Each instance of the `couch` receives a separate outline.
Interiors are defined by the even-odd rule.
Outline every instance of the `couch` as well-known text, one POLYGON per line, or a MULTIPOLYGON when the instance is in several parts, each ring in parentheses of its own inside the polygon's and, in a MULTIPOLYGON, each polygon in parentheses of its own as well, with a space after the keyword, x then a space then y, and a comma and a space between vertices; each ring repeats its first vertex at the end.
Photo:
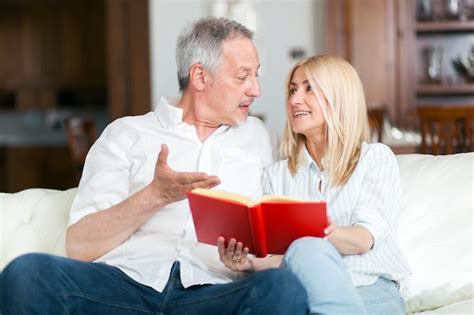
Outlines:
MULTIPOLYGON (((439 314, 474 314, 473 273, 473 178, 474 152, 454 155, 438 156, 411 154, 397 156, 401 173, 403 194, 401 211, 398 224, 398 231, 400 244, 412 268, 413 274, 401 281, 401 291, 406 301, 408 313, 439 314)), ((45 252, 65 256, 64 241, 69 209, 76 192, 75 188, 63 191, 34 188, 11 194, 0 193, 0 221, 1 229, 0 238, 1 244, 0 271, 11 260, 21 254, 29 252, 45 252)))

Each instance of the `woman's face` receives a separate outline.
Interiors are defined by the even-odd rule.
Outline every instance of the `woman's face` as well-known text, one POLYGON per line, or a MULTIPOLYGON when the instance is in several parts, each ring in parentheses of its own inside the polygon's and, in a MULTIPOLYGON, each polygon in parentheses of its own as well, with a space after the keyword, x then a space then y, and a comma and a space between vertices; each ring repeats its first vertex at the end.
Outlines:
POLYGON ((320 105, 327 106, 327 103, 319 104, 317 99, 315 93, 320 93, 320 99, 325 100, 325 98, 320 91, 313 91, 308 81, 304 70, 302 67, 298 67, 294 72, 289 85, 289 97, 287 105, 287 112, 290 124, 294 132, 310 137, 316 135, 324 135, 326 127, 326 123, 322 113, 320 105))

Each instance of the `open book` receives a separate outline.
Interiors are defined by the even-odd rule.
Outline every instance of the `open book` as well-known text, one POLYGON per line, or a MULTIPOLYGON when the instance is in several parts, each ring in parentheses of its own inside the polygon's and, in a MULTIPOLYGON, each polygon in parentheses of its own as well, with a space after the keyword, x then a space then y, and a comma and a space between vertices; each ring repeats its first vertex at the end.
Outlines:
POLYGON ((227 240, 234 238, 238 241, 243 243, 244 247, 248 247, 250 252, 258 257, 263 257, 269 254, 284 254, 291 243, 296 239, 306 236, 324 237, 324 230, 328 224, 325 202, 299 200, 284 196, 270 195, 264 196, 260 201, 253 201, 243 196, 234 194, 206 189, 195 189, 186 193, 187 194, 197 235, 198 242, 216 245, 218 236, 222 236, 227 240))

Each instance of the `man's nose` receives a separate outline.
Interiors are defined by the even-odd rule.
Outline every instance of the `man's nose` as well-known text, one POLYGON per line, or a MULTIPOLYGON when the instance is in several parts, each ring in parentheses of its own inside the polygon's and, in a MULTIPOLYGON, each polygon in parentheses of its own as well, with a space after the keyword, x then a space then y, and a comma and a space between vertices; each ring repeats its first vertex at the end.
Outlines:
POLYGON ((258 83, 257 77, 254 77, 251 83, 247 92, 247 95, 250 96, 255 97, 259 97, 261 94, 259 82, 258 83))

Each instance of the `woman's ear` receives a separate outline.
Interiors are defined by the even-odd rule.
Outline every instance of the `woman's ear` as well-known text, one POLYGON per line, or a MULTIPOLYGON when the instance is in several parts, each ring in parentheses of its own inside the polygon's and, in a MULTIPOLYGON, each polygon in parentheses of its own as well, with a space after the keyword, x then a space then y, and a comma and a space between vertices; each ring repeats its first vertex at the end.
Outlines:
POLYGON ((207 78, 207 74, 201 64, 195 64, 193 65, 192 65, 189 74, 190 72, 190 82, 194 88, 198 91, 202 91, 204 90, 207 78))

